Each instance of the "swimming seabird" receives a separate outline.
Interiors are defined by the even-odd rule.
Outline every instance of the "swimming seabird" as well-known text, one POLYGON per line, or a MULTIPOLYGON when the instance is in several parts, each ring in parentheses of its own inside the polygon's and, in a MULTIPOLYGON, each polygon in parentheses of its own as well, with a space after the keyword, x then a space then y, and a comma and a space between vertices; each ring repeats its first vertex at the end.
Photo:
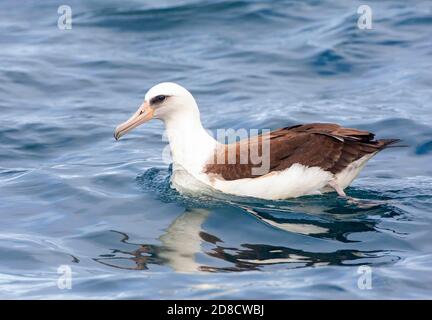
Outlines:
POLYGON ((135 114, 128 120, 117 127, 114 134, 116 140, 134 128, 151 119, 161 119, 164 123, 171 150, 173 165, 173 173, 171 177, 172 186, 181 192, 197 193, 210 190, 238 196, 243 196, 274 200, 290 198, 332 191, 336 191, 341 196, 346 197, 344 189, 350 185, 370 158, 383 149, 400 140, 396 139, 374 139, 374 134, 366 131, 342 127, 336 124, 324 123, 301 124, 275 130, 268 133, 263 133, 228 144, 219 142, 202 126, 199 109, 195 100, 190 92, 178 84, 166 82, 153 87, 146 93, 144 101, 135 114), (252 157, 252 152, 263 155, 260 163, 256 161, 257 157, 252 157))

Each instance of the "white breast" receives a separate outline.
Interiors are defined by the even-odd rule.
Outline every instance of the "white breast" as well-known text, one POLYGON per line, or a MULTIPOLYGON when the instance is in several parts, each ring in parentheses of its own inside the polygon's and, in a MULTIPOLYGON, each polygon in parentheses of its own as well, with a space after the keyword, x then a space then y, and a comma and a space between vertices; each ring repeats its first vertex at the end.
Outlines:
POLYGON ((332 179, 332 174, 317 167, 309 168, 299 164, 296 164, 285 170, 277 172, 273 172, 257 178, 250 178, 228 181, 216 179, 211 183, 214 188, 223 192, 241 196, 246 196, 255 197, 272 200, 284 199, 314 194, 319 194, 321 189, 332 179))
POLYGON ((255 178, 248 178, 228 181, 220 178, 202 173, 193 176, 179 166, 173 171, 172 182, 173 186, 180 192, 194 195, 199 194, 211 194, 218 191, 227 194, 244 197, 253 197, 271 200, 279 200, 334 191, 328 184, 334 178, 343 190, 348 187, 357 176, 366 163, 373 155, 367 155, 354 162, 341 172, 335 175, 318 167, 309 167, 299 164, 295 164, 286 170, 274 172, 255 178))
POLYGON ((257 178, 248 178, 228 181, 203 174, 195 178, 190 175, 185 171, 179 170, 173 172, 172 181, 174 187, 181 192, 190 194, 203 193, 207 194, 216 190, 228 194, 273 200, 284 199, 314 194, 320 194, 322 190, 334 176, 330 173, 316 167, 309 168, 299 164, 295 164, 288 169, 277 172, 273 172, 257 178))

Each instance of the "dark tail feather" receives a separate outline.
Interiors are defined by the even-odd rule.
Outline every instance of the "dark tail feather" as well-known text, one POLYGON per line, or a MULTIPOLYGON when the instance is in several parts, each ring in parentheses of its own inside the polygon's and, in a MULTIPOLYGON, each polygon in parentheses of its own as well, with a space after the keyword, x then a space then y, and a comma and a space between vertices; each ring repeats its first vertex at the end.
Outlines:
POLYGON ((380 146, 380 149, 388 148, 393 147, 408 147, 408 145, 394 145, 394 144, 402 141, 399 139, 381 139, 377 140, 377 141, 380 146))

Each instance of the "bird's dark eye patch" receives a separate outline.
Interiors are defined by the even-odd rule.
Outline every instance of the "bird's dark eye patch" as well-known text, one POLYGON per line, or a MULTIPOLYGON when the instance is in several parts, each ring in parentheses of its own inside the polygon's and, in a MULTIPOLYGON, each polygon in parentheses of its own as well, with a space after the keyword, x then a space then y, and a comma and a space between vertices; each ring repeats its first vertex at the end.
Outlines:
POLYGON ((159 95, 154 97, 150 100, 150 104, 157 104, 163 102, 168 97, 164 95, 159 95))

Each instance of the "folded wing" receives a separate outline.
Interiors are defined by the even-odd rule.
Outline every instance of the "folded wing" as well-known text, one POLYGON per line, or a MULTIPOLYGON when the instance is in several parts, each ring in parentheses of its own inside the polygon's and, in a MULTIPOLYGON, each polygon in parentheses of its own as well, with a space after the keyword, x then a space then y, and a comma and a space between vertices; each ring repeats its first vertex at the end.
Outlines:
POLYGON ((374 134, 366 131, 342 127, 336 124, 314 123, 283 128, 273 131, 269 134, 257 136, 242 140, 236 143, 221 146, 215 153, 214 158, 205 166, 205 173, 214 174, 226 180, 235 180, 245 178, 256 178, 264 174, 257 175, 253 169, 262 166, 250 154, 262 154, 264 143, 268 143, 268 153, 270 164, 268 173, 280 171, 287 169, 296 163, 310 167, 319 167, 334 174, 340 172, 353 162, 369 154, 373 154, 400 140, 397 139, 388 139, 374 140, 374 134))

